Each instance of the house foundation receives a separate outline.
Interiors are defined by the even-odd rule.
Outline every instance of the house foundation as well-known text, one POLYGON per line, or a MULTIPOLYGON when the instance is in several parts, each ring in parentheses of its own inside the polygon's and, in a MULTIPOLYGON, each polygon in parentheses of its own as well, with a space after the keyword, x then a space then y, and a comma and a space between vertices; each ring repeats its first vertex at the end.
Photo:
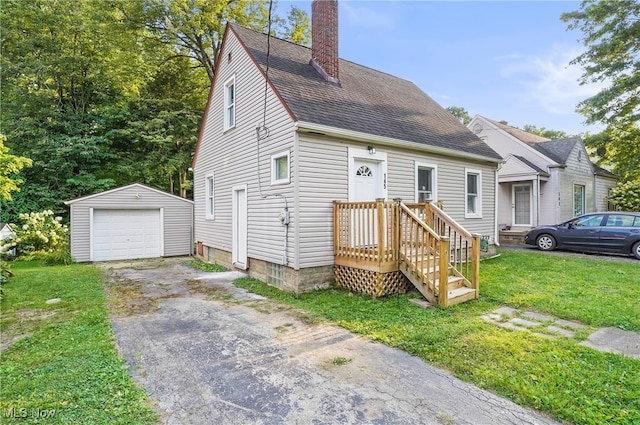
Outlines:
MULTIPOLYGON (((334 279, 333 266, 322 266, 305 268, 297 270, 283 265, 249 257, 248 262, 248 267, 246 271, 251 278, 259 280, 284 291, 299 293, 309 292, 314 290, 328 287, 334 279)), ((231 252, 203 245, 197 256, 200 260, 212 263, 216 263, 229 269, 235 269, 232 260, 231 252)))

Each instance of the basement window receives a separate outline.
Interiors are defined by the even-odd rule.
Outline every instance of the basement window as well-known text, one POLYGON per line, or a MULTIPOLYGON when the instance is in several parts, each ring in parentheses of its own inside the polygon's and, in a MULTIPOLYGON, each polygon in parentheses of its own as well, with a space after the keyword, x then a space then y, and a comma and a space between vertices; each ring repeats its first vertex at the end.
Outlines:
POLYGON ((284 274, 282 265, 269 262, 267 262, 267 284, 278 288, 282 288, 284 283, 284 274))

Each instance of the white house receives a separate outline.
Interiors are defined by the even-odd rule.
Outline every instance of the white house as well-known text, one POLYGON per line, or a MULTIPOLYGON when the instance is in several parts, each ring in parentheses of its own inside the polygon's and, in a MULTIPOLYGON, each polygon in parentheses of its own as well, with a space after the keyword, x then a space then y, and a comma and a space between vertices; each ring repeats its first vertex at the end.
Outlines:
POLYGON ((616 176, 604 169, 592 163, 580 137, 553 140, 529 133, 509 125, 505 122, 499 122, 477 115, 467 126, 493 149, 505 158, 505 162, 498 171, 498 221, 501 228, 501 242, 520 241, 522 232, 533 226, 559 223, 572 217, 594 211, 606 211, 608 207, 606 196, 617 183, 616 176))
POLYGON ((233 24, 227 25, 194 158, 195 239, 198 244, 198 254, 205 260, 247 270, 252 276, 279 287, 296 291, 304 291, 332 280, 334 260, 332 204, 334 200, 349 201, 402 198, 406 202, 441 200, 446 212, 464 227, 493 241, 497 236, 496 205, 496 171, 502 157, 411 82, 338 58, 337 49, 337 2, 320 0, 312 3, 313 47, 307 48, 233 24))

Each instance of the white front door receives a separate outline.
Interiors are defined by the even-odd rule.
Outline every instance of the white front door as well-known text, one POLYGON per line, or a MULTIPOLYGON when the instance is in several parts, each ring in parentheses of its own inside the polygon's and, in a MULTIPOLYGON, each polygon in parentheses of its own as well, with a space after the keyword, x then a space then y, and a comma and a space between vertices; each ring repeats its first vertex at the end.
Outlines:
POLYGON ((367 160, 359 158, 354 158, 354 196, 352 201, 373 201, 377 198, 384 198, 383 183, 381 172, 381 162, 377 161, 367 160))
POLYGON ((247 185, 233 186, 232 203, 232 212, 233 216, 232 229, 232 261, 235 266, 243 270, 247 268, 247 185))
POLYGON ((513 212, 513 225, 518 226, 531 226, 531 212, 532 208, 531 189, 531 185, 527 183, 528 184, 515 184, 512 186, 513 212))

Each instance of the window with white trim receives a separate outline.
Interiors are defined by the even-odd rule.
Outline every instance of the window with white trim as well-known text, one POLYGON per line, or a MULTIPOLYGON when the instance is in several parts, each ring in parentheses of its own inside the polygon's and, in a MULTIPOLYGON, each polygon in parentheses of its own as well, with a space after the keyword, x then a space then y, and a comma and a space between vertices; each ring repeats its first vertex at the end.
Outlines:
POLYGON ((416 162, 415 167, 415 185, 416 191, 415 196, 416 202, 423 203, 436 201, 436 179, 437 169, 435 165, 425 164, 416 162))
POLYGON ((205 219, 214 219, 214 174, 209 174, 205 176, 205 219))
POLYGON ((481 185, 482 179, 480 170, 465 169, 465 193, 466 199, 465 218, 482 218, 482 200, 481 185))
POLYGON ((585 211, 586 201, 586 194, 585 185, 579 184, 574 184, 574 195, 573 210, 574 216, 577 216, 585 214, 586 210, 585 211))
POLYGON ((271 184, 285 184, 290 182, 290 164, 289 151, 285 151, 271 156, 271 184))
POLYGON ((225 82, 224 89, 224 129, 225 131, 231 128, 235 127, 235 114, 236 110, 235 106, 236 100, 236 94, 235 75, 225 82))

